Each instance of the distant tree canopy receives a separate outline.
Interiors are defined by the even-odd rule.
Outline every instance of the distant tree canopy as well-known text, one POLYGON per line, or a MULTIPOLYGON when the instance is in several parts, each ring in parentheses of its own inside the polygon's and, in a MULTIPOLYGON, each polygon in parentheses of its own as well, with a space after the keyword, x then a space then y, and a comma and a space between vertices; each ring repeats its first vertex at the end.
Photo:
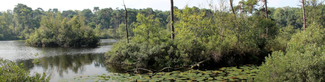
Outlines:
MULTIPOLYGON (((124 31, 119 31, 118 27, 119 29, 120 24, 124 23, 125 19, 124 15, 125 15, 124 9, 115 8, 117 9, 109 8, 104 8, 94 7, 93 10, 87 9, 81 10, 67 10, 61 11, 56 8, 53 8, 45 11, 41 8, 34 9, 34 10, 26 5, 22 4, 18 4, 11 10, 4 11, 0 13, 0 40, 26 39, 28 39, 35 30, 41 27, 41 21, 43 16, 49 16, 48 12, 49 13, 53 13, 53 16, 56 17, 57 13, 61 13, 63 19, 64 18, 66 17, 68 21, 69 20, 74 17, 77 16, 82 17, 84 25, 93 28, 90 30, 94 30, 96 35, 100 38, 121 38, 125 36, 125 35, 121 36, 119 32, 126 32, 124 31)), ((169 16, 169 11, 153 10, 152 8, 140 9, 134 9, 128 8, 128 21, 127 23, 130 30, 130 35, 133 36, 131 31, 134 26, 133 23, 137 21, 136 17, 138 13, 144 14, 145 16, 154 15, 154 18, 158 18, 160 23, 161 23, 161 26, 166 27, 169 22, 168 18, 169 16)))
MULTIPOLYGON (((62 36, 54 32, 51 26, 46 24, 58 24, 60 25, 56 25, 55 30, 61 30, 57 27, 65 27, 74 26, 70 23, 65 23, 69 25, 65 26, 58 23, 64 21, 69 22, 73 19, 78 20, 80 24, 81 31, 87 29, 86 33, 90 33, 97 37, 102 38, 121 38, 125 37, 125 29, 123 29, 127 23, 130 35, 130 36, 134 36, 134 33, 132 29, 138 27, 137 15, 141 14, 145 17, 150 17, 150 19, 154 19, 158 23, 159 21, 159 27, 170 30, 170 11, 153 10, 152 8, 138 9, 134 9, 128 8, 128 21, 129 22, 125 23, 125 14, 124 9, 103 8, 95 7, 91 10, 92 9, 76 10, 70 10, 60 11, 56 8, 50 9, 45 11, 41 8, 34 9, 23 4, 17 4, 13 10, 8 10, 0 13, 0 40, 25 39, 29 39, 30 45, 35 45, 42 46, 45 42, 47 44, 54 41, 55 45, 63 46, 63 45, 72 47, 72 46, 80 44, 84 44, 83 42, 74 44, 66 43, 66 41, 71 41, 67 39, 56 41, 58 38, 62 38, 62 36), (33 43, 31 39, 37 39, 31 36, 36 36, 37 34, 47 39, 36 41, 34 42, 42 42, 40 43, 33 43), (44 18, 45 19, 49 19, 52 18, 57 22, 45 22, 44 18), (53 35, 50 33, 53 32, 53 35), (47 29, 51 28, 51 30, 47 29), (48 33, 50 34, 43 34, 48 33)), ((175 18, 175 25, 181 25, 190 26, 185 28, 191 30, 182 30, 179 27, 175 30, 180 30, 176 34, 177 37, 184 37, 184 33, 190 33, 191 37, 195 36, 194 37, 203 39, 207 38, 206 34, 211 35, 218 31, 212 31, 218 28, 212 28, 213 26, 208 26, 202 27, 202 25, 209 25, 209 23, 219 23, 216 21, 221 21, 223 25, 215 25, 220 28, 226 26, 237 27, 244 24, 246 25, 250 23, 225 22, 230 19, 219 20, 213 19, 208 19, 216 16, 221 15, 225 16, 231 13, 231 11, 224 12, 216 10, 206 9, 201 9, 197 7, 190 8, 190 10, 183 9, 179 9, 176 7, 173 8, 178 11, 175 13, 178 17, 175 18), (195 22, 187 24, 181 22, 189 22, 192 20, 198 20, 207 21, 200 24, 200 22, 195 22), (201 12, 198 16, 189 14, 194 12, 201 12), (205 18, 197 18, 202 15, 205 18), (209 28, 211 29, 200 29, 202 28, 209 28), (179 14, 179 13, 188 13, 186 14, 179 14), (197 32, 205 32, 203 33, 195 33, 197 32), (231 26, 236 25, 238 26, 231 26)), ((286 27, 292 27, 296 29, 302 28, 303 24, 302 16, 302 12, 300 8, 290 7, 274 8, 270 7, 267 12, 270 19, 275 21, 277 26, 281 28, 286 27)), ((257 8, 257 2, 253 0, 242 0, 239 4, 234 6, 234 14, 242 18, 246 15, 259 16, 263 15, 263 8, 257 8)), ((307 26, 313 22, 317 22, 324 26, 323 20, 325 17, 322 10, 325 6, 321 4, 316 4, 311 1, 306 1, 306 12, 307 26)), ((240 30, 245 30, 242 28, 234 28, 233 30, 237 32, 242 32, 240 30)), ((66 39, 69 36, 64 34, 66 39)), ((265 31, 261 26, 261 31, 265 31)), ((219 19, 223 19, 220 16, 219 19)), ((236 37, 240 37, 240 33, 239 35, 236 37)), ((44 45, 45 46, 51 46, 49 45, 44 45)), ((72 42, 72 38, 70 38, 72 42)))
MULTIPOLYGON (((41 27, 40 23, 43 16, 48 16, 47 12, 48 13, 54 13, 54 17, 57 13, 61 13, 62 17, 65 17, 69 19, 75 16, 79 16, 84 18, 83 21, 85 26, 89 26, 94 30, 96 35, 100 38, 122 38, 126 35, 122 35, 118 32, 126 32, 124 31, 118 31, 124 29, 119 29, 120 24, 124 23, 125 19, 124 15, 124 9, 115 8, 117 9, 109 8, 104 8, 94 7, 93 10, 89 9, 79 10, 67 10, 61 11, 56 8, 50 9, 45 11, 41 8, 34 9, 23 4, 18 4, 11 10, 4 11, 0 13, 0 40, 24 39, 28 39, 31 34, 37 29, 41 27)), ((302 14, 301 8, 289 7, 283 7, 275 8, 269 7, 268 10, 269 18, 276 21, 278 27, 282 27, 293 26, 295 29, 300 28, 303 26, 302 14)), ((127 23, 130 34, 130 36, 134 36, 131 29, 135 27, 133 22, 138 22, 136 17, 139 13, 147 16, 153 15, 153 18, 157 18, 161 24, 160 23, 161 27, 170 29, 170 11, 153 10, 152 8, 138 9, 134 9, 128 8, 128 21, 127 23)), ((307 1, 306 8, 306 12, 307 26, 313 22, 311 21, 322 22, 325 17, 322 10, 325 6, 321 4, 316 4, 311 1, 307 1)), ((257 9, 256 6, 257 3, 253 0, 251 1, 241 1, 240 3, 241 5, 234 6, 234 10, 237 14, 242 13, 250 14, 255 15, 261 15, 263 10, 264 9, 257 9), (248 4, 244 6, 243 4, 248 4)), ((205 15, 210 17, 214 17, 214 11, 210 9, 201 9, 197 7, 193 7, 198 11, 205 11, 205 15)), ((181 19, 179 18, 175 18, 175 23, 181 19)), ((179 8, 175 7, 176 11, 179 8)), ((179 9, 179 10, 183 11, 183 9, 179 9)))

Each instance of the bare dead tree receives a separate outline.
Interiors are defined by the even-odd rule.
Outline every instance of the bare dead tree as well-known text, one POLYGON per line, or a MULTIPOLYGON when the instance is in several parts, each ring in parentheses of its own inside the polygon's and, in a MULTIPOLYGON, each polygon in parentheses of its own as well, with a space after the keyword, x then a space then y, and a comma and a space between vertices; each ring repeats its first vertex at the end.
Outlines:
POLYGON ((174 7, 173 0, 170 0, 171 6, 170 14, 171 22, 171 39, 173 40, 175 36, 174 33, 174 7))
POLYGON ((124 0, 123 1, 123 2, 125 10, 125 23, 126 35, 127 43, 129 43, 128 36, 129 38, 128 30, 127 26, 128 27, 127 21, 128 13, 127 15, 127 10, 124 0))
POLYGON ((232 12, 235 16, 235 12, 233 6, 233 0, 228 0, 230 1, 230 5, 232 10, 232 12))
MULTIPOLYGON (((268 19, 268 15, 267 10, 268 12, 267 4, 267 0, 264 0, 265 11, 265 15, 266 19, 268 19)), ((268 27, 266 27, 266 38, 268 35, 268 27)))
POLYGON ((303 0, 301 1, 302 5, 303 15, 303 23, 304 21, 303 26, 305 32, 306 29, 306 24, 305 11, 305 6, 304 8, 305 4, 305 0, 303 0))
POLYGON ((267 4, 267 0, 264 0, 265 10, 265 14, 267 19, 268 17, 267 9, 268 10, 267 4))

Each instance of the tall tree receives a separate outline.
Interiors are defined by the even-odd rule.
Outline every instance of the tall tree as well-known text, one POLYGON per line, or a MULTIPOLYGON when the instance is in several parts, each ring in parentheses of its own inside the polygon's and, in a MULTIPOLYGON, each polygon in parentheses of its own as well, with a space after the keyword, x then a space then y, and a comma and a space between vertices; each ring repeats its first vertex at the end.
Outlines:
POLYGON ((16 33, 21 36, 22 36, 26 35, 23 33, 28 33, 28 29, 32 29, 32 25, 33 26, 31 22, 32 16, 32 12, 33 12, 32 8, 27 6, 27 5, 22 4, 18 4, 14 9, 14 18, 16 25, 14 30, 15 32, 16 33), (16 32, 17 31, 19 32, 16 32))
POLYGON ((268 18, 268 15, 267 10, 268 12, 267 4, 267 0, 264 0, 265 12, 266 18, 268 18))
POLYGON ((249 13, 251 14, 258 9, 254 8, 257 6, 258 0, 250 0, 244 1, 246 0, 242 0, 237 3, 240 5, 238 5, 234 8, 241 11, 241 13, 247 13, 245 14, 249 13))
POLYGON ((94 7, 93 11, 95 12, 99 11, 99 7, 94 7))
POLYGON ((127 25, 128 27, 127 18, 128 20, 127 16, 128 18, 127 10, 124 0, 123 1, 123 2, 125 10, 125 25, 126 33, 127 43, 129 43, 128 36, 129 38, 128 34, 129 36, 128 31, 127 25))
POLYGON ((53 13, 57 13, 58 11, 58 9, 57 8, 53 8, 53 13))
POLYGON ((173 14, 174 10, 173 6, 174 8, 173 0, 170 0, 171 4, 170 16, 171 18, 171 39, 173 40, 175 36, 174 33, 174 24, 173 26, 174 22, 174 12, 173 14))
POLYGON ((306 29, 306 22, 305 13, 305 9, 304 4, 305 6, 305 0, 300 1, 302 2, 302 6, 303 14, 303 20, 304 24, 303 25, 305 31, 306 29))
POLYGON ((86 18, 84 19, 86 20, 84 20, 86 25, 88 25, 91 21, 92 23, 92 19, 94 16, 93 12, 89 9, 85 9, 83 10, 78 14, 80 15, 86 18))
MULTIPOLYGON (((267 0, 264 0, 265 12, 264 11, 266 19, 268 19, 268 15, 267 10, 268 12, 267 7, 267 0)), ((266 37, 268 33, 268 27, 266 27, 266 37)))
POLYGON ((232 12, 235 16, 235 11, 233 7, 233 0, 228 0, 230 1, 230 5, 232 10, 232 12))

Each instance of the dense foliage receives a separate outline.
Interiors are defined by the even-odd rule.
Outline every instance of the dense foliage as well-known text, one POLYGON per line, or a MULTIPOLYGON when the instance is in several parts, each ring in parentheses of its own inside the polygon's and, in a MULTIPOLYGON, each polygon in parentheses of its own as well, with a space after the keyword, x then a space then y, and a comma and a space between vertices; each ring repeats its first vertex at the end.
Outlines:
MULTIPOLYGON (((98 37, 103 38, 122 38, 126 35, 121 33, 124 29, 120 29, 120 24, 128 24, 131 33, 130 36, 133 36, 132 29, 135 27, 132 22, 136 22, 138 13, 144 14, 146 16, 152 15, 159 20, 160 24, 163 28, 169 28, 169 16, 170 12, 168 11, 155 10, 151 8, 139 9, 134 9, 128 8, 128 23, 125 23, 124 13, 125 13, 124 9, 103 8, 95 7, 93 9, 75 10, 68 10, 60 11, 56 8, 45 10, 41 8, 33 9, 23 4, 17 4, 14 9, 0 12, 0 40, 24 39, 28 39, 31 34, 34 33, 35 29, 41 26, 40 22, 41 22, 43 16, 48 16, 47 12, 48 13, 61 13, 63 18, 65 17, 70 18, 74 17, 75 15, 79 16, 84 17, 84 24, 92 28, 98 37)), ((302 16, 302 12, 300 8, 292 7, 282 7, 276 8, 270 7, 268 8, 269 14, 269 18, 275 20, 278 27, 282 27, 293 26, 295 29, 303 27, 302 16)), ((306 7, 307 25, 311 24, 313 21, 318 22, 323 25, 322 20, 325 16, 322 10, 325 6, 321 4, 317 4, 317 0, 309 0, 306 7)), ((253 15, 261 15, 261 11, 264 9, 258 9, 255 2, 249 1, 244 1, 239 4, 245 4, 254 6, 251 9, 250 6, 240 5, 235 6, 235 10, 237 13, 251 13, 253 15)), ((227 11, 223 10, 215 12, 210 9, 200 9, 202 11, 206 11, 206 15, 210 17, 217 17, 223 15, 221 11, 227 11), (218 14, 220 15, 213 15, 218 14)), ((177 22, 180 18, 176 18, 177 22)), ((222 19, 225 20, 231 20, 229 19, 222 19)), ((179 9, 176 6, 175 9, 179 9)), ((198 7, 194 8, 199 9, 198 7)), ((238 18, 240 15, 238 14, 238 18)))
POLYGON ((113 49, 107 52, 106 55, 109 63, 128 64, 134 65, 137 67, 149 67, 151 66, 160 68, 165 67, 180 67, 197 64, 198 62, 207 61, 204 65, 217 66, 237 66, 250 63, 261 63, 266 56, 265 62, 259 68, 260 71, 254 80, 259 81, 300 81, 304 82, 309 81, 324 81, 323 77, 325 72, 323 71, 325 62, 324 57, 324 24, 322 20, 324 15, 323 10, 325 6, 322 4, 318 4, 318 0, 310 0, 306 1, 306 19, 307 30, 301 30, 303 25, 302 14, 302 10, 299 8, 292 8, 288 7, 280 8, 271 8, 268 10, 269 18, 265 18, 265 12, 261 12, 265 8, 255 8, 258 3, 253 0, 243 0, 236 6, 233 13, 226 10, 221 10, 207 11, 204 9, 199 9, 195 7, 191 8, 187 7, 184 9, 176 9, 175 13, 177 21, 175 22, 176 36, 174 40, 169 39, 169 33, 163 32, 170 29, 164 29, 152 21, 156 21, 155 17, 149 16, 145 17, 141 16, 137 16, 136 27, 133 29, 134 35, 131 39, 130 43, 125 43, 124 40, 113 45, 113 49))
POLYGON ((168 31, 161 26, 158 19, 153 16, 146 17, 142 14, 138 14, 137 21, 133 30, 134 36, 128 44, 123 40, 113 45, 112 50, 107 53, 108 62, 112 63, 127 64, 134 64, 139 67, 152 66, 158 68, 169 66, 180 66, 178 67, 186 66, 203 61, 208 61, 211 63, 219 63, 219 66, 224 66, 239 65, 249 63, 255 63, 262 60, 258 58, 262 58, 272 51, 271 48, 273 47, 272 43, 275 42, 275 37, 280 33, 275 21, 258 16, 249 16, 242 13, 243 18, 236 18, 239 20, 225 20, 235 17, 227 12, 217 12, 207 11, 204 9, 199 9, 195 7, 191 8, 187 7, 182 10, 176 10, 176 15, 178 20, 175 24, 176 30, 176 36, 174 40, 171 40, 168 31), (222 17, 214 18, 219 15, 225 15, 222 17), (268 32, 264 29, 268 26, 268 32), (233 29, 238 29, 234 31, 233 29))
POLYGON ((261 71, 256 79, 256 80, 261 81, 287 81, 304 82, 308 81, 309 82, 320 82, 324 81, 324 75, 325 71, 324 70, 325 59, 324 48, 325 50, 324 43, 324 38, 325 40, 324 33, 324 29, 321 25, 313 23, 310 27, 308 27, 306 31, 297 32, 296 34, 292 36, 291 40, 288 42, 288 46, 286 50, 286 52, 280 51, 273 52, 270 56, 266 58, 266 61, 260 68, 261 71))
POLYGON ((125 21, 124 13, 125 13, 124 9, 115 8, 117 9, 109 8, 104 8, 94 7, 93 9, 75 10, 68 10, 60 11, 56 8, 51 9, 47 10, 43 10, 42 8, 33 9, 24 4, 17 4, 13 10, 9 9, 10 10, 0 12, 0 40, 26 39, 28 39, 31 34, 33 34, 35 30, 35 28, 37 29, 41 27, 40 23, 44 16, 48 16, 51 17, 52 15, 47 13, 53 13, 55 18, 56 14, 57 13, 61 13, 62 17, 63 18, 67 18, 68 20, 76 16, 83 17, 83 21, 85 26, 88 26, 92 28, 91 30, 94 30, 95 34, 101 38, 122 38, 126 35, 121 36, 122 32, 124 32, 120 30, 125 30, 119 28, 121 24, 127 24, 131 27, 129 27, 131 33, 130 34, 132 37, 132 27, 135 27, 131 24, 137 21, 136 17, 138 13, 142 13, 146 16, 153 15, 157 18, 158 18, 162 26, 166 26, 169 21, 167 21, 169 13, 168 11, 155 10, 151 8, 139 9, 134 9, 128 8, 128 21, 127 23, 123 22, 125 21))
POLYGON ((50 46, 71 47, 95 47, 98 45, 99 39, 90 27, 86 26, 85 26, 83 17, 75 16, 69 19, 67 18, 63 18, 61 14, 62 13, 57 13, 55 17, 53 13, 48 13, 48 16, 43 16, 40 24, 41 24, 40 28, 35 30, 35 33, 32 34, 29 39, 26 40, 26 44, 33 46, 41 46, 45 47, 50 46))
MULTIPOLYGON (((50 78, 51 77, 46 76, 45 72, 44 74, 33 73, 33 75, 30 75, 30 72, 18 66, 17 66, 15 62, 10 62, 12 61, 5 60, 1 58, 0 61, 0 81, 3 82, 48 82, 50 78)), ((22 64, 21 66, 23 66, 22 64)))

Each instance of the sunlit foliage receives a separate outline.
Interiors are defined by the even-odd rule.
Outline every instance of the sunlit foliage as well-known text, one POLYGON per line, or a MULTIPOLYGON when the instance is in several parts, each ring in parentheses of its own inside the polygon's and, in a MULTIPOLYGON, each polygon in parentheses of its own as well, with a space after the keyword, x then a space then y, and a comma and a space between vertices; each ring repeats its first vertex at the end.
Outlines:
MULTIPOLYGON (((0 58, 0 81, 3 82, 49 82, 50 77, 46 76, 46 74, 32 73, 32 76, 31 73, 29 71, 22 68, 18 66, 17 66, 15 62, 13 62, 0 58)), ((23 66, 23 64, 20 65, 23 66)))

